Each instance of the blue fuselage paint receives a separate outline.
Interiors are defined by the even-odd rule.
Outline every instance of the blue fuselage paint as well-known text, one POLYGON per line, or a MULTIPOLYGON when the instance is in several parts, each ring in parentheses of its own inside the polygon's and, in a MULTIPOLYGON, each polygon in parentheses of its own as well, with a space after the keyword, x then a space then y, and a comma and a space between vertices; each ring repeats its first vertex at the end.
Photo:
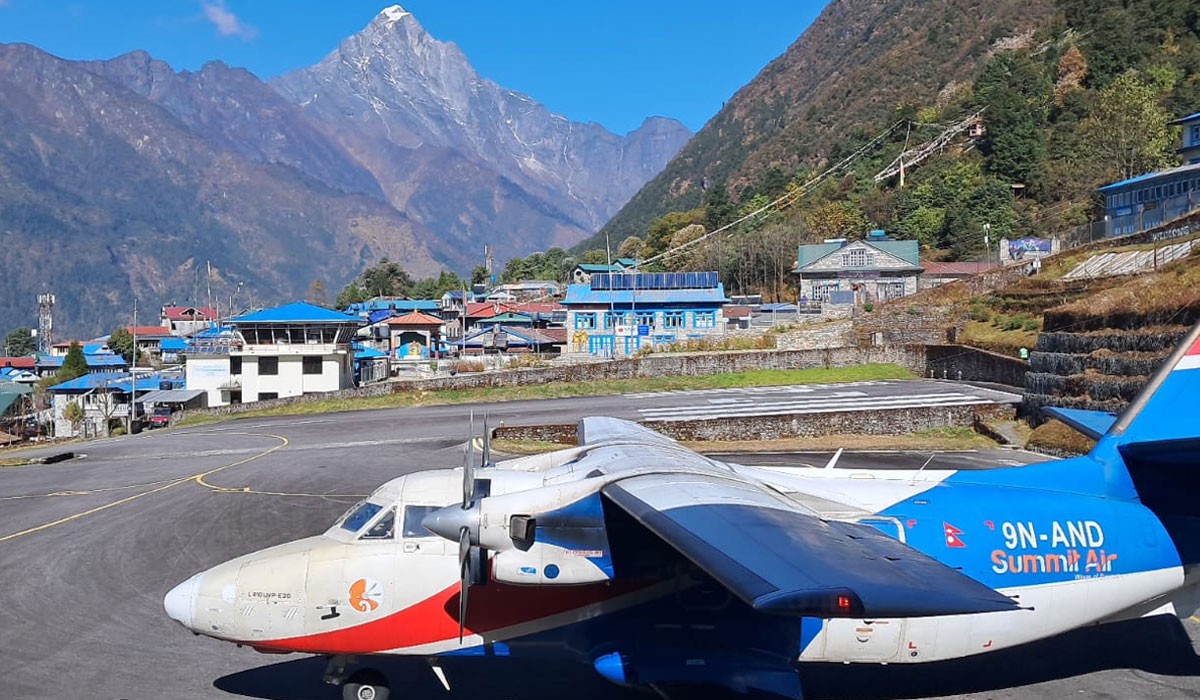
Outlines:
MULTIPOLYGON (((904 524, 906 543, 992 588, 1008 588, 1160 570, 1181 566, 1177 550, 1158 518, 1139 502, 1007 485, 1001 475, 990 475, 998 484, 956 483, 961 473, 939 485, 882 512, 904 524)), ((970 473, 969 478, 977 482, 988 474, 970 473)))

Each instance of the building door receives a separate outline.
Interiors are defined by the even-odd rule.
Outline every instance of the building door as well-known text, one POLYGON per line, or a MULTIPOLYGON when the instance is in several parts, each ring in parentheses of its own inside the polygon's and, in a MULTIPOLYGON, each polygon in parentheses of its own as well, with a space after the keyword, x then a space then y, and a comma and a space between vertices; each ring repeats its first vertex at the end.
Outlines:
POLYGON ((614 336, 610 335, 591 335, 589 338, 589 352, 595 355, 612 356, 614 348, 614 336))

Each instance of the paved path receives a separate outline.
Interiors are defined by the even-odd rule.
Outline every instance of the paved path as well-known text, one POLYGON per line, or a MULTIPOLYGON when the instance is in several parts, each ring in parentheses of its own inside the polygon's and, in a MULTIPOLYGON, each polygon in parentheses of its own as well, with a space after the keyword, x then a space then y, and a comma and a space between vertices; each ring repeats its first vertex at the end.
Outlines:
MULTIPOLYGON (((245 697, 297 700, 338 698, 338 692, 319 683, 323 661, 302 656, 271 657, 187 633, 162 613, 161 598, 170 587, 194 573, 243 553, 322 531, 359 495, 404 472, 458 465, 470 407, 451 406, 236 421, 212 427, 150 433, 77 446, 86 457, 55 465, 0 469, 0 699, 195 699, 245 697)), ((1197 638, 1197 624, 1167 625, 1161 621, 1085 631, 1017 653, 918 668, 842 666, 804 668, 808 698, 846 698, 948 696, 1007 698, 1196 697, 1200 692, 1200 674, 1188 635, 1197 638)), ((400 660, 385 669, 406 698, 457 700, 643 698, 609 685, 588 668, 551 663, 462 660, 446 663, 454 692, 446 695, 423 663, 400 660)), ((486 407, 496 419, 524 423, 573 421, 584 415, 607 413, 636 417, 642 402, 695 404, 697 396, 676 395, 651 399, 616 397, 495 404, 486 407)), ((1030 460, 1025 452, 998 451, 939 454, 936 466, 986 467, 1030 460)), ((845 454, 839 464, 848 467, 918 467, 929 455, 898 453, 845 454)), ((826 454, 738 455, 739 462, 762 464, 824 464, 826 454)))

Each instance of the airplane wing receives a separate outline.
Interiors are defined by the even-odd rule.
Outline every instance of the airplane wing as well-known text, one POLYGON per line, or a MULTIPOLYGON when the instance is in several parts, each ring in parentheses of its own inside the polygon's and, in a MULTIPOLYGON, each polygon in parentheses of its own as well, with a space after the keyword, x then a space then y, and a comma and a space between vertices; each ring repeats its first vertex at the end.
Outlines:
POLYGON ((719 473, 664 473, 631 476, 603 486, 603 495, 756 610, 780 615, 869 618, 914 617, 1014 610, 1019 606, 1011 599, 867 525, 823 520, 794 502, 752 482, 738 480, 719 473))
POLYGON ((580 420, 577 431, 578 445, 592 445, 605 442, 636 442, 644 444, 679 446, 676 441, 651 429, 630 421, 608 417, 588 417, 580 420))

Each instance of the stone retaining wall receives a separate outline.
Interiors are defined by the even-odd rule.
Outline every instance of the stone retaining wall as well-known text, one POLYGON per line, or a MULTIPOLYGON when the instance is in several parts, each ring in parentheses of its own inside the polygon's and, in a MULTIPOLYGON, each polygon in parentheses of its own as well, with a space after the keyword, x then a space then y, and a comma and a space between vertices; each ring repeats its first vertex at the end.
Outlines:
MULTIPOLYGON (((973 427, 976 422, 995 420, 1013 420, 1017 408, 1010 405, 971 406, 942 406, 886 410, 852 411, 774 416, 750 416, 733 419, 721 419, 641 422, 646 426, 671 438, 687 441, 724 441, 769 440, 803 437, 820 437, 843 434, 884 435, 900 435, 948 427, 973 427)), ((501 426, 492 433, 496 439, 533 440, 572 444, 576 442, 576 423, 526 426, 501 426)))
POLYGON ((1029 363, 1021 359, 968 346, 954 345, 928 345, 926 349, 926 376, 933 378, 948 379, 959 381, 976 381, 993 382, 1019 388, 1025 387, 1025 378, 1029 368, 1029 363))

